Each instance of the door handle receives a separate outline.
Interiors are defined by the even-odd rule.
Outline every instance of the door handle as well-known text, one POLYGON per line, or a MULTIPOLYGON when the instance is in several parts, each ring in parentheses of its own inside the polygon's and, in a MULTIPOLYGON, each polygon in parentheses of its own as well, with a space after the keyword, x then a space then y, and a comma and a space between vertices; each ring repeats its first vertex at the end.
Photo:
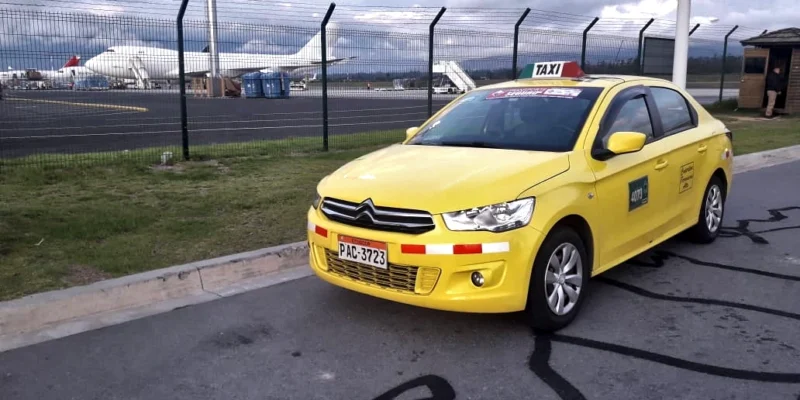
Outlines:
POLYGON ((708 147, 707 145, 703 144, 704 145, 700 145, 697 150, 698 152, 702 153, 706 152, 706 151, 708 147))
POLYGON ((657 170, 661 170, 667 167, 668 165, 668 161, 664 160, 659 160, 655 166, 656 171, 657 170))

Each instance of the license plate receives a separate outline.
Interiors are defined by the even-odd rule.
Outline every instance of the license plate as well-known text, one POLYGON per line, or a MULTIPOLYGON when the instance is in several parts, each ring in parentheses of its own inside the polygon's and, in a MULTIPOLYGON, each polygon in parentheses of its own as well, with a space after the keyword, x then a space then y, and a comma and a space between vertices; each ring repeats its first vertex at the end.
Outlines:
POLYGON ((344 236, 339 236, 339 259, 365 264, 379 268, 388 269, 387 247, 386 243, 344 236))

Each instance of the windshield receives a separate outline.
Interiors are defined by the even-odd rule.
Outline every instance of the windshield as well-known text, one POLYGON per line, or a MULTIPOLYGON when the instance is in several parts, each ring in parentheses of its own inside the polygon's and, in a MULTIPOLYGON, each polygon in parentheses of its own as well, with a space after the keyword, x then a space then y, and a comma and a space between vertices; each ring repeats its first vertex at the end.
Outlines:
POLYGON ((580 87, 528 87, 506 89, 476 90, 466 95, 439 117, 426 125, 406 144, 478 147, 560 152, 571 151, 589 111, 603 89, 580 87))

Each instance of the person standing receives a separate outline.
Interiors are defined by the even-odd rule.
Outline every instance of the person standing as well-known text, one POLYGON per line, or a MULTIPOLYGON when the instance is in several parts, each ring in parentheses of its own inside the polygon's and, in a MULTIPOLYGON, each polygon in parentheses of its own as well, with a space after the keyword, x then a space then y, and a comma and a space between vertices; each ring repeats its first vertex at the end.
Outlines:
POLYGON ((773 112, 777 96, 781 94, 783 90, 784 84, 783 78, 780 74, 780 67, 775 67, 768 75, 766 81, 766 88, 768 99, 765 115, 768 118, 773 118, 773 112))

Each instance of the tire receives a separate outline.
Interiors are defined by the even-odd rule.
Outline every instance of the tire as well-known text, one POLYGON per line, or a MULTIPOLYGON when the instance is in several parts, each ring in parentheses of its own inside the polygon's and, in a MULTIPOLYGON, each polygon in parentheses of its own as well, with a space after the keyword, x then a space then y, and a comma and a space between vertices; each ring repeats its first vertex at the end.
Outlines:
POLYGON ((591 262, 586 252, 586 248, 580 237, 573 229, 566 227, 556 227, 547 237, 540 248, 535 259, 529 285, 527 303, 525 312, 527 321, 535 330, 547 332, 556 331, 569 325, 578 313, 586 295, 591 269, 591 262), (562 260, 563 248, 567 248, 568 255, 579 256, 573 268, 562 275, 550 273, 549 263, 551 256, 555 256, 559 265, 570 264, 562 260), (559 303, 557 292, 560 285, 564 302, 561 310, 551 308, 548 299, 553 294, 557 307, 559 303), (568 293, 577 294, 577 300, 573 302, 569 301, 571 297, 568 293), (556 281, 552 283, 547 283, 546 275, 556 281), (562 310, 568 306, 569 310, 562 310), (565 278, 571 278, 568 282, 565 278))
POLYGON ((705 190, 697 223, 687 231, 687 237, 691 242, 703 244, 707 244, 715 241, 719 233, 724 216, 726 195, 723 184, 720 178, 713 176, 709 182, 705 190))

